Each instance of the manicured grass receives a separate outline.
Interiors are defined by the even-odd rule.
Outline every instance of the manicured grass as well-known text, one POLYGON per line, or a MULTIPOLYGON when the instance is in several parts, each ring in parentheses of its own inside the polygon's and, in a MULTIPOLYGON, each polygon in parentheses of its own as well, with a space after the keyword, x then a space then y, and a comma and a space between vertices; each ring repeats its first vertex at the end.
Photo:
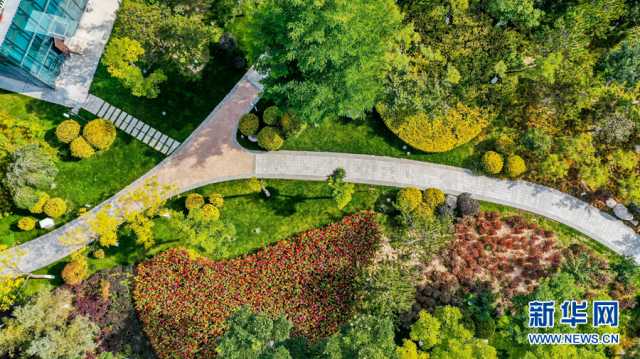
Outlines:
POLYGON ((164 133, 180 141, 184 140, 206 117, 233 87, 244 73, 245 69, 237 69, 233 66, 231 57, 214 50, 213 57, 203 72, 202 80, 194 81, 188 81, 173 73, 167 73, 169 80, 161 85, 161 95, 155 99, 149 99, 132 96, 130 91, 122 86, 119 80, 111 77, 104 66, 100 65, 94 79, 91 90, 92 93, 164 133))
MULTIPOLYGON (((63 197, 68 203, 69 211, 65 216, 57 220, 59 224, 69 221, 76 217, 78 208, 87 205, 94 206, 108 198, 145 173, 164 157, 159 153, 122 132, 118 132, 118 138, 109 150, 97 153, 94 157, 80 161, 72 158, 69 154, 68 145, 58 143, 54 134, 56 125, 66 119, 63 115, 68 109, 16 94, 0 93, 0 107, 14 117, 36 122, 45 129, 44 140, 58 151, 59 159, 57 165, 59 172, 56 178, 56 188, 50 191, 49 195, 63 197)), ((16 210, 10 215, 0 219, 0 244, 11 246, 33 239, 48 231, 38 229, 28 232, 19 231, 15 225, 21 216, 30 214, 26 211, 16 210)), ((83 112, 77 120, 83 124, 94 118, 94 116, 83 112)))
POLYGON ((426 153, 412 148, 404 143, 388 129, 380 118, 373 114, 362 120, 350 120, 344 119, 324 121, 316 126, 311 125, 296 138, 288 139, 283 148, 287 150, 321 151, 347 153, 366 154, 402 158, 436 163, 460 167, 473 168, 478 156, 480 140, 476 140, 445 153, 426 153))

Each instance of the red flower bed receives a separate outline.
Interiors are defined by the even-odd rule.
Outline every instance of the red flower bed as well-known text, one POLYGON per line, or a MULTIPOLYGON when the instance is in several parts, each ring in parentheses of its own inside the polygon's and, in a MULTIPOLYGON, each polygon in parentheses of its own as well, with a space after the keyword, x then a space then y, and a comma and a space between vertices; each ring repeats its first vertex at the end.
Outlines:
POLYGON ((215 352, 215 339, 223 333, 225 319, 241 305, 248 305, 257 311, 275 316, 283 313, 294 325, 294 335, 303 335, 312 339, 331 335, 350 317, 353 300, 353 283, 359 267, 369 263, 379 242, 379 230, 371 214, 359 214, 344 218, 341 222, 301 234, 254 254, 233 260, 217 261, 202 258, 192 259, 187 252, 179 249, 169 250, 138 266, 135 282, 134 295, 139 315, 144 324, 145 331, 160 358, 211 358, 215 352))

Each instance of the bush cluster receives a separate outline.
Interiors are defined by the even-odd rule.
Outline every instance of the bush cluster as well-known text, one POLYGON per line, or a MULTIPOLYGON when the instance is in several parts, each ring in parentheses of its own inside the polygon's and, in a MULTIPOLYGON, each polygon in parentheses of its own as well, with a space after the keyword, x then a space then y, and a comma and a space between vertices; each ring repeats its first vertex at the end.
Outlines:
POLYGON ((446 197, 443 191, 435 188, 426 188, 423 193, 419 188, 410 187, 408 188, 404 188, 397 192, 395 207, 403 214, 403 220, 407 220, 409 218, 420 221, 425 221, 432 218, 437 208, 445 203, 446 197))
POLYGON ((79 137, 72 141, 70 145, 71 155, 76 158, 82 159, 86 159, 92 157, 95 153, 95 151, 91 145, 82 137, 79 137))
POLYGON ((252 136, 257 133, 260 126, 260 121, 257 115, 252 113, 244 115, 241 119, 239 123, 239 129, 242 134, 246 136, 252 136))
POLYGON ((487 151, 482 157, 482 165, 484 170, 489 174, 494 174, 492 175, 499 174, 502 170, 504 165, 504 161, 502 155, 494 151, 487 151))
POLYGON ((83 130, 83 137, 95 148, 99 150, 108 150, 114 142, 117 134, 114 124, 107 120, 99 118, 93 120, 86 124, 83 130))
POLYGON ((81 129, 80 124, 74 120, 65 120, 58 125, 56 129, 56 136, 59 141, 66 144, 69 144, 79 136, 81 129))
POLYGON ((32 217, 27 216, 25 217, 21 217, 18 222, 17 224, 18 228, 22 231, 30 231, 34 229, 36 225, 36 219, 32 217))
POLYGON ((303 336, 316 340, 335 333, 351 316, 356 278, 361 267, 370 264, 380 237, 378 226, 372 214, 360 214, 346 217, 340 222, 306 232, 250 255, 230 260, 214 261, 204 258, 194 258, 187 251, 172 249, 138 265, 133 294, 138 313, 145 326, 145 331, 159 358, 215 358, 215 340, 225 332, 225 319, 244 304, 271 317, 285 315, 294 325, 293 336, 303 336))
POLYGON ((445 115, 432 118, 428 114, 420 112, 414 115, 403 117, 388 110, 385 104, 380 104, 376 108, 389 129, 407 144, 419 150, 427 152, 445 152, 468 142, 478 136, 488 123, 486 117, 479 109, 468 107, 460 103, 451 108, 445 115))
POLYGON ((48 200, 44 206, 44 213, 48 216, 52 218, 58 218, 64 215, 67 211, 67 205, 64 199, 55 197, 48 200))
POLYGON ((269 151, 275 151, 281 148, 284 143, 284 140, 278 128, 269 126, 260 130, 257 137, 259 146, 269 151))
POLYGON ((198 209, 202 207, 205 203, 205 200, 203 196, 197 193, 191 193, 189 194, 188 194, 185 200, 185 206, 187 210, 198 209))

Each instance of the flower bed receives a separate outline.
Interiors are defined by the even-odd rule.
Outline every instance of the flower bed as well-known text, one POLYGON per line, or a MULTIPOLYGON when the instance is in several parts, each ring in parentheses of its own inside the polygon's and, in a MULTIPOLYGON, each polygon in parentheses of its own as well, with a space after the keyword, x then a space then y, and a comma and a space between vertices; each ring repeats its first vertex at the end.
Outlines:
POLYGON ((294 325, 293 334, 315 339, 332 334, 350 317, 353 300, 353 283, 359 268, 371 260, 380 238, 378 227, 372 214, 357 214, 320 229, 311 230, 251 255, 231 260, 213 261, 203 258, 194 258, 186 251, 179 249, 169 250, 138 266, 135 281, 134 296, 138 312, 148 337, 160 358, 211 358, 215 352, 215 339, 224 332, 224 322, 231 313, 242 305, 249 305, 256 311, 275 316, 283 313, 294 325))

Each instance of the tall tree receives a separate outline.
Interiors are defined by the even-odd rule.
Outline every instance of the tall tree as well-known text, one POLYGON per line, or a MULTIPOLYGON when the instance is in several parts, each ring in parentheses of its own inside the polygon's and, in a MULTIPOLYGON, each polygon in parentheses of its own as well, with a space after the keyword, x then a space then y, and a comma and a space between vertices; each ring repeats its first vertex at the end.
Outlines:
POLYGON ((403 16, 393 0, 338 0, 316 1, 292 0, 265 0, 256 6, 246 23, 248 29, 243 36, 242 43, 246 46, 250 58, 267 77, 264 81, 266 97, 287 108, 306 121, 316 122, 329 117, 342 117, 359 118, 374 106, 383 89, 382 81, 388 68, 388 55, 393 51, 403 27, 403 16))

